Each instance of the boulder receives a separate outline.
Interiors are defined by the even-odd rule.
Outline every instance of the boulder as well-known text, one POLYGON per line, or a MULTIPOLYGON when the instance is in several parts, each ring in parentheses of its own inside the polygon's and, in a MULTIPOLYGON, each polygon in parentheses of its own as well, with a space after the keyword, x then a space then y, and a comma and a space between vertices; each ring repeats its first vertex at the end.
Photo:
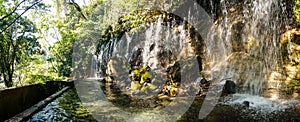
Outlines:
POLYGON ((250 102, 248 101, 243 101, 243 106, 248 108, 250 106, 250 102))
POLYGON ((223 88, 223 93, 227 94, 231 94, 236 93, 236 86, 235 82, 230 80, 226 80, 225 84, 223 88))

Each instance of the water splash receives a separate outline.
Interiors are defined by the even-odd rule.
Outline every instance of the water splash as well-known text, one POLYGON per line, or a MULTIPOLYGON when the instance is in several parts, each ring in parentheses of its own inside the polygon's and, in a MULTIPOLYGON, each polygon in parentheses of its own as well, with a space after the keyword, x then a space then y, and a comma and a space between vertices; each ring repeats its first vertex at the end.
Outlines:
POLYGON ((225 104, 230 105, 242 105, 243 103, 243 102, 247 101, 251 104, 249 104, 249 108, 254 110, 259 111, 266 114, 279 111, 283 111, 295 105, 300 103, 299 101, 294 99, 288 100, 282 99, 278 99, 278 95, 277 97, 276 95, 269 98, 264 97, 256 95, 242 94, 235 94, 231 96, 226 98, 225 103, 225 104))

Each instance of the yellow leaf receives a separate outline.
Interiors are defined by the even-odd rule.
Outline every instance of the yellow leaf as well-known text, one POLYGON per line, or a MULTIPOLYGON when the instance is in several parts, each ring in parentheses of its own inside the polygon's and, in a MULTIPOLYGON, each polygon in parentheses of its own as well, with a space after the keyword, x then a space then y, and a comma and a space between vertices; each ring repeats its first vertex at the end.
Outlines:
POLYGON ((142 79, 147 80, 145 79, 151 78, 151 74, 147 71, 146 72, 142 74, 142 79))
POLYGON ((148 87, 147 85, 146 85, 142 87, 141 90, 142 91, 144 92, 148 87))
POLYGON ((132 85, 131 88, 133 91, 134 91, 140 88, 142 86, 138 83, 134 83, 134 82, 130 85, 132 85))
POLYGON ((157 88, 158 87, 152 84, 150 84, 150 89, 152 89, 152 90, 157 88))

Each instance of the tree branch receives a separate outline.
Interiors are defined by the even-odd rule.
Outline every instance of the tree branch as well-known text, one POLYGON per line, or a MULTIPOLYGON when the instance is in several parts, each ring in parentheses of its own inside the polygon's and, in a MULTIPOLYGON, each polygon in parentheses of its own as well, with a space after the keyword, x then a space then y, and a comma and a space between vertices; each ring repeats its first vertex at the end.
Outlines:
POLYGON ((10 16, 14 13, 15 13, 15 12, 20 5, 26 1, 27 0, 24 0, 22 1, 16 6, 12 12, 8 14, 1 18, 0 17, 0 21, 2 21, 6 18, 10 16))
POLYGON ((74 5, 74 6, 77 10, 78 11, 79 11, 82 17, 86 20, 87 20, 87 19, 83 13, 79 5, 73 0, 71 0, 71 3, 69 4, 73 5, 74 5))
POLYGON ((38 1, 33 4, 24 11, 16 18, 9 24, 8 25, 8 26, 1 30, 1 33, 5 32, 9 27, 13 24, 24 14, 30 9, 42 1, 43 0, 39 0, 41 1, 38 1))

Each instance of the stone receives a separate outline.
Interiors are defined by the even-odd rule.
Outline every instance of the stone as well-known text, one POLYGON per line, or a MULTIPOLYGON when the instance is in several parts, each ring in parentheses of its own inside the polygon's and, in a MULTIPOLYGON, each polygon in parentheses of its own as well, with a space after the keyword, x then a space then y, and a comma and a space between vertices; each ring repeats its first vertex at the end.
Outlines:
POLYGON ((203 89, 208 89, 210 85, 210 81, 209 81, 204 78, 202 79, 201 79, 200 83, 200 87, 203 89))
POLYGON ((203 77, 200 81, 201 84, 207 84, 208 82, 209 81, 204 78, 203 77))
POLYGON ((249 107, 250 106, 250 102, 248 101, 243 101, 243 106, 245 107, 249 107))
POLYGON ((236 93, 236 86, 235 82, 230 80, 226 80, 223 90, 223 93, 230 94, 236 93))
POLYGON ((179 91, 179 88, 172 87, 170 90, 170 95, 171 97, 175 97, 179 91))
POLYGON ((292 97, 295 98, 299 97, 299 94, 298 93, 294 93, 293 92, 292 97))

